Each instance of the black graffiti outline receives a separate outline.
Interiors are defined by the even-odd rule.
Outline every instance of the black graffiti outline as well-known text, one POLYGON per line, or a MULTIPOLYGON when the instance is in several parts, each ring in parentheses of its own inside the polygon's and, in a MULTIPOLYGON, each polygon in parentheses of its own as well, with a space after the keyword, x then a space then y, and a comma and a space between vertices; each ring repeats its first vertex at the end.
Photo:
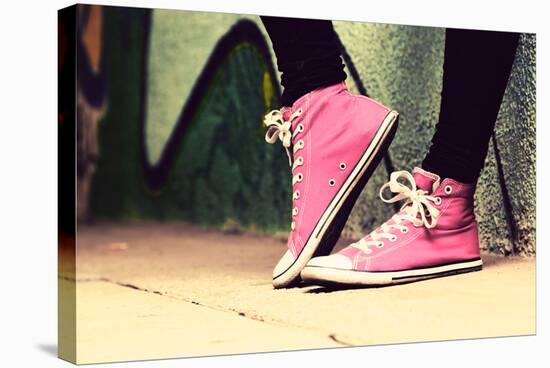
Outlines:
POLYGON ((148 157, 146 138, 147 90, 148 57, 149 53, 151 29, 151 10, 145 16, 144 25, 145 29, 144 52, 142 59, 142 69, 144 73, 141 90, 140 130, 139 145, 140 149, 139 156, 146 183, 148 189, 155 192, 161 190, 164 185, 177 158, 178 151, 187 130, 192 120, 216 73, 232 51, 240 45, 247 43, 253 45, 263 58, 274 88, 275 96, 278 100, 280 93, 280 89, 268 45, 265 38, 256 23, 247 19, 242 19, 238 21, 218 40, 205 65, 195 82, 188 97, 184 103, 175 125, 162 151, 160 158, 155 164, 151 164, 148 157))

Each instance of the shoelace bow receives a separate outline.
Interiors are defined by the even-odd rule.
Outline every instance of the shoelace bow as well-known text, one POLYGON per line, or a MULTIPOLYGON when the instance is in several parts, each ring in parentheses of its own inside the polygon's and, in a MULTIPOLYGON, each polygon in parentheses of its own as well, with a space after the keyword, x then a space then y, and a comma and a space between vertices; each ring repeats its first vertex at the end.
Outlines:
POLYGON ((291 131, 292 123, 297 117, 301 115, 302 111, 303 110, 299 109, 292 113, 288 121, 284 121, 282 110, 273 110, 264 116, 264 124, 267 128, 265 139, 267 143, 274 144, 279 139, 286 151, 289 161, 289 166, 292 166, 292 160, 289 148, 292 144, 292 139, 295 134, 291 131))
POLYGON ((369 253, 371 252, 368 246, 383 246, 382 239, 388 239, 395 242, 397 236, 389 232, 392 228, 397 229, 403 232, 408 232, 408 227, 401 223, 407 220, 415 226, 424 226, 429 229, 436 226, 440 211, 434 207, 432 203, 440 202, 440 198, 429 195, 427 191, 421 189, 417 189, 416 183, 413 176, 408 171, 398 171, 392 173, 389 181, 382 186, 379 193, 381 200, 386 203, 394 203, 402 200, 406 200, 400 211, 391 217, 394 223, 386 222, 353 245, 369 253), (383 192, 388 187, 390 191, 397 194, 388 199, 384 197, 383 192), (405 185, 397 180, 403 177, 409 185, 405 185), (427 211, 430 216, 425 216, 427 211))

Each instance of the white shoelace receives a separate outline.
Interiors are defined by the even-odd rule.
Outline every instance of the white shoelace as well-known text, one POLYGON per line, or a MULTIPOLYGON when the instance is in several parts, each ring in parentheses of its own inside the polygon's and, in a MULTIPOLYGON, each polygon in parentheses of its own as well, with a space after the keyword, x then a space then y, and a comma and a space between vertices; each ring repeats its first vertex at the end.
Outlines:
POLYGON ((395 229, 399 230, 403 233, 408 233, 408 227, 401 223, 407 221, 411 223, 416 227, 423 226, 427 228, 432 228, 436 226, 440 211, 434 207, 432 203, 440 204, 441 198, 428 195, 427 191, 421 189, 417 189, 415 179, 408 171, 398 171, 392 173, 390 177, 390 181, 384 184, 380 190, 379 195, 383 202, 388 203, 394 203, 401 200, 406 200, 400 211, 391 217, 394 223, 385 223, 365 237, 352 245, 368 253, 373 252, 368 247, 373 246, 381 247, 384 246, 382 239, 387 239, 392 242, 397 240, 397 235, 390 233, 390 230, 395 229), (398 194, 388 199, 384 197, 383 192, 387 187, 392 192, 398 194), (397 180, 403 177, 410 186, 404 185, 397 180), (427 211, 430 216, 425 216, 427 211))
MULTIPOLYGON (((267 143, 274 144, 279 139, 282 143, 286 151, 292 172, 298 167, 304 165, 304 160, 302 156, 296 158, 296 153, 300 150, 304 148, 305 144, 303 140, 299 140, 293 145, 293 139, 298 134, 302 133, 305 130, 303 124, 298 124, 297 128, 293 131, 291 131, 293 121, 302 114, 303 110, 299 108, 291 114, 288 121, 284 121, 283 114, 280 110, 273 110, 266 115, 264 119, 264 124, 267 128, 265 139, 267 143), (293 147, 293 154, 291 158, 289 148, 292 144, 293 147), (292 157, 295 158, 293 163, 292 157)), ((293 188, 296 183, 303 181, 303 175, 300 171, 292 176, 292 182, 293 188)), ((293 190, 293 199, 297 201, 300 197, 300 193, 299 190, 293 190)), ((293 207, 292 214, 293 218, 297 216, 299 210, 297 206, 293 207)), ((294 219, 291 224, 291 230, 295 230, 296 224, 294 219)))
MULTIPOLYGON (((300 131, 291 132, 292 122, 302 113, 302 109, 299 109, 292 113, 288 121, 284 120, 282 112, 279 110, 273 110, 264 116, 264 124, 267 128, 265 139, 267 143, 274 144, 279 139, 282 143, 286 151, 289 161, 289 166, 292 166, 292 160, 289 149, 292 144, 292 138, 300 131)), ((300 148, 294 146, 294 153, 300 148)))

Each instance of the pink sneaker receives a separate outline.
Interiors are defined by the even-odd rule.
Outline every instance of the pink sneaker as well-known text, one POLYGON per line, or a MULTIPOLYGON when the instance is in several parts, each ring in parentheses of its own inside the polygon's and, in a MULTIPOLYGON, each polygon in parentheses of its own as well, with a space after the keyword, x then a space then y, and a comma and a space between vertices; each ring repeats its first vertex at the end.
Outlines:
POLYGON ((273 111, 266 115, 264 123, 267 127, 266 139, 267 143, 275 143, 279 138, 286 149, 293 175, 292 224, 287 243, 288 249, 276 266, 273 272, 273 284, 275 288, 286 287, 299 280, 300 272, 312 256, 330 254, 340 234, 355 201, 389 145, 397 128, 398 114, 368 97, 352 95, 347 89, 345 83, 341 82, 332 86, 315 90, 301 97, 292 106, 273 111), (292 156, 289 150, 292 145, 292 156))
POLYGON ((356 285, 379 285, 406 282, 457 273, 480 270, 482 266, 478 240, 478 232, 473 209, 473 197, 475 186, 461 183, 449 178, 444 179, 441 183, 438 176, 416 167, 412 175, 404 170, 392 173, 389 181, 380 189, 380 196, 384 202, 391 203, 405 199, 406 201, 402 209, 384 224, 359 241, 348 246, 336 254, 312 259, 303 270, 301 275, 304 280, 316 282, 329 282, 356 285), (386 187, 397 195, 387 200, 382 194, 386 187), (402 184, 403 178, 408 184, 402 184))

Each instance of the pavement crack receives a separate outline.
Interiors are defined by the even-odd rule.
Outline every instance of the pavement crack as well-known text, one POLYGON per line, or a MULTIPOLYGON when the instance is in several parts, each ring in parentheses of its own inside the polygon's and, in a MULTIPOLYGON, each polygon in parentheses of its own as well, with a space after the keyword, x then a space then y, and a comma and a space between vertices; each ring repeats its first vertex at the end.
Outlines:
MULTIPOLYGON (((145 288, 131 283, 118 281, 105 277, 89 277, 77 278, 65 275, 59 275, 58 278, 65 280, 79 283, 90 282, 104 282, 135 290, 158 295, 180 301, 186 302, 220 312, 233 313, 248 319, 272 325, 284 326, 288 326, 288 322, 271 319, 267 320, 263 317, 257 314, 244 311, 233 308, 229 308, 221 306, 215 306, 204 304, 198 301, 184 297, 180 295, 173 295, 157 290, 145 288)), ((333 333, 329 333, 328 338, 338 344, 345 346, 355 346, 354 344, 344 341, 333 333)), ((309 327, 292 324, 292 327, 301 329, 321 332, 321 330, 315 329, 309 327)))
POLYGON ((264 318, 255 314, 253 314, 242 311, 232 308, 228 308, 227 311, 230 311, 236 313, 240 316, 257 321, 262 322, 268 323, 264 318))
POLYGON ((136 285, 128 283, 124 283, 116 281, 105 279, 109 282, 116 284, 120 286, 130 288, 136 290, 142 291, 159 295, 164 295, 164 293, 160 291, 156 290, 149 289, 140 287, 136 285))
POLYGON ((62 280, 73 282, 83 283, 84 282, 109 282, 109 280, 103 277, 81 277, 77 278, 73 276, 61 275, 57 277, 62 280))
POLYGON ((141 287, 130 283, 126 283, 113 280, 106 277, 90 277, 78 278, 72 277, 65 275, 59 275, 58 277, 63 280, 80 283, 89 282, 105 282, 132 289, 142 291, 159 295, 164 295, 163 291, 153 290, 141 287))

